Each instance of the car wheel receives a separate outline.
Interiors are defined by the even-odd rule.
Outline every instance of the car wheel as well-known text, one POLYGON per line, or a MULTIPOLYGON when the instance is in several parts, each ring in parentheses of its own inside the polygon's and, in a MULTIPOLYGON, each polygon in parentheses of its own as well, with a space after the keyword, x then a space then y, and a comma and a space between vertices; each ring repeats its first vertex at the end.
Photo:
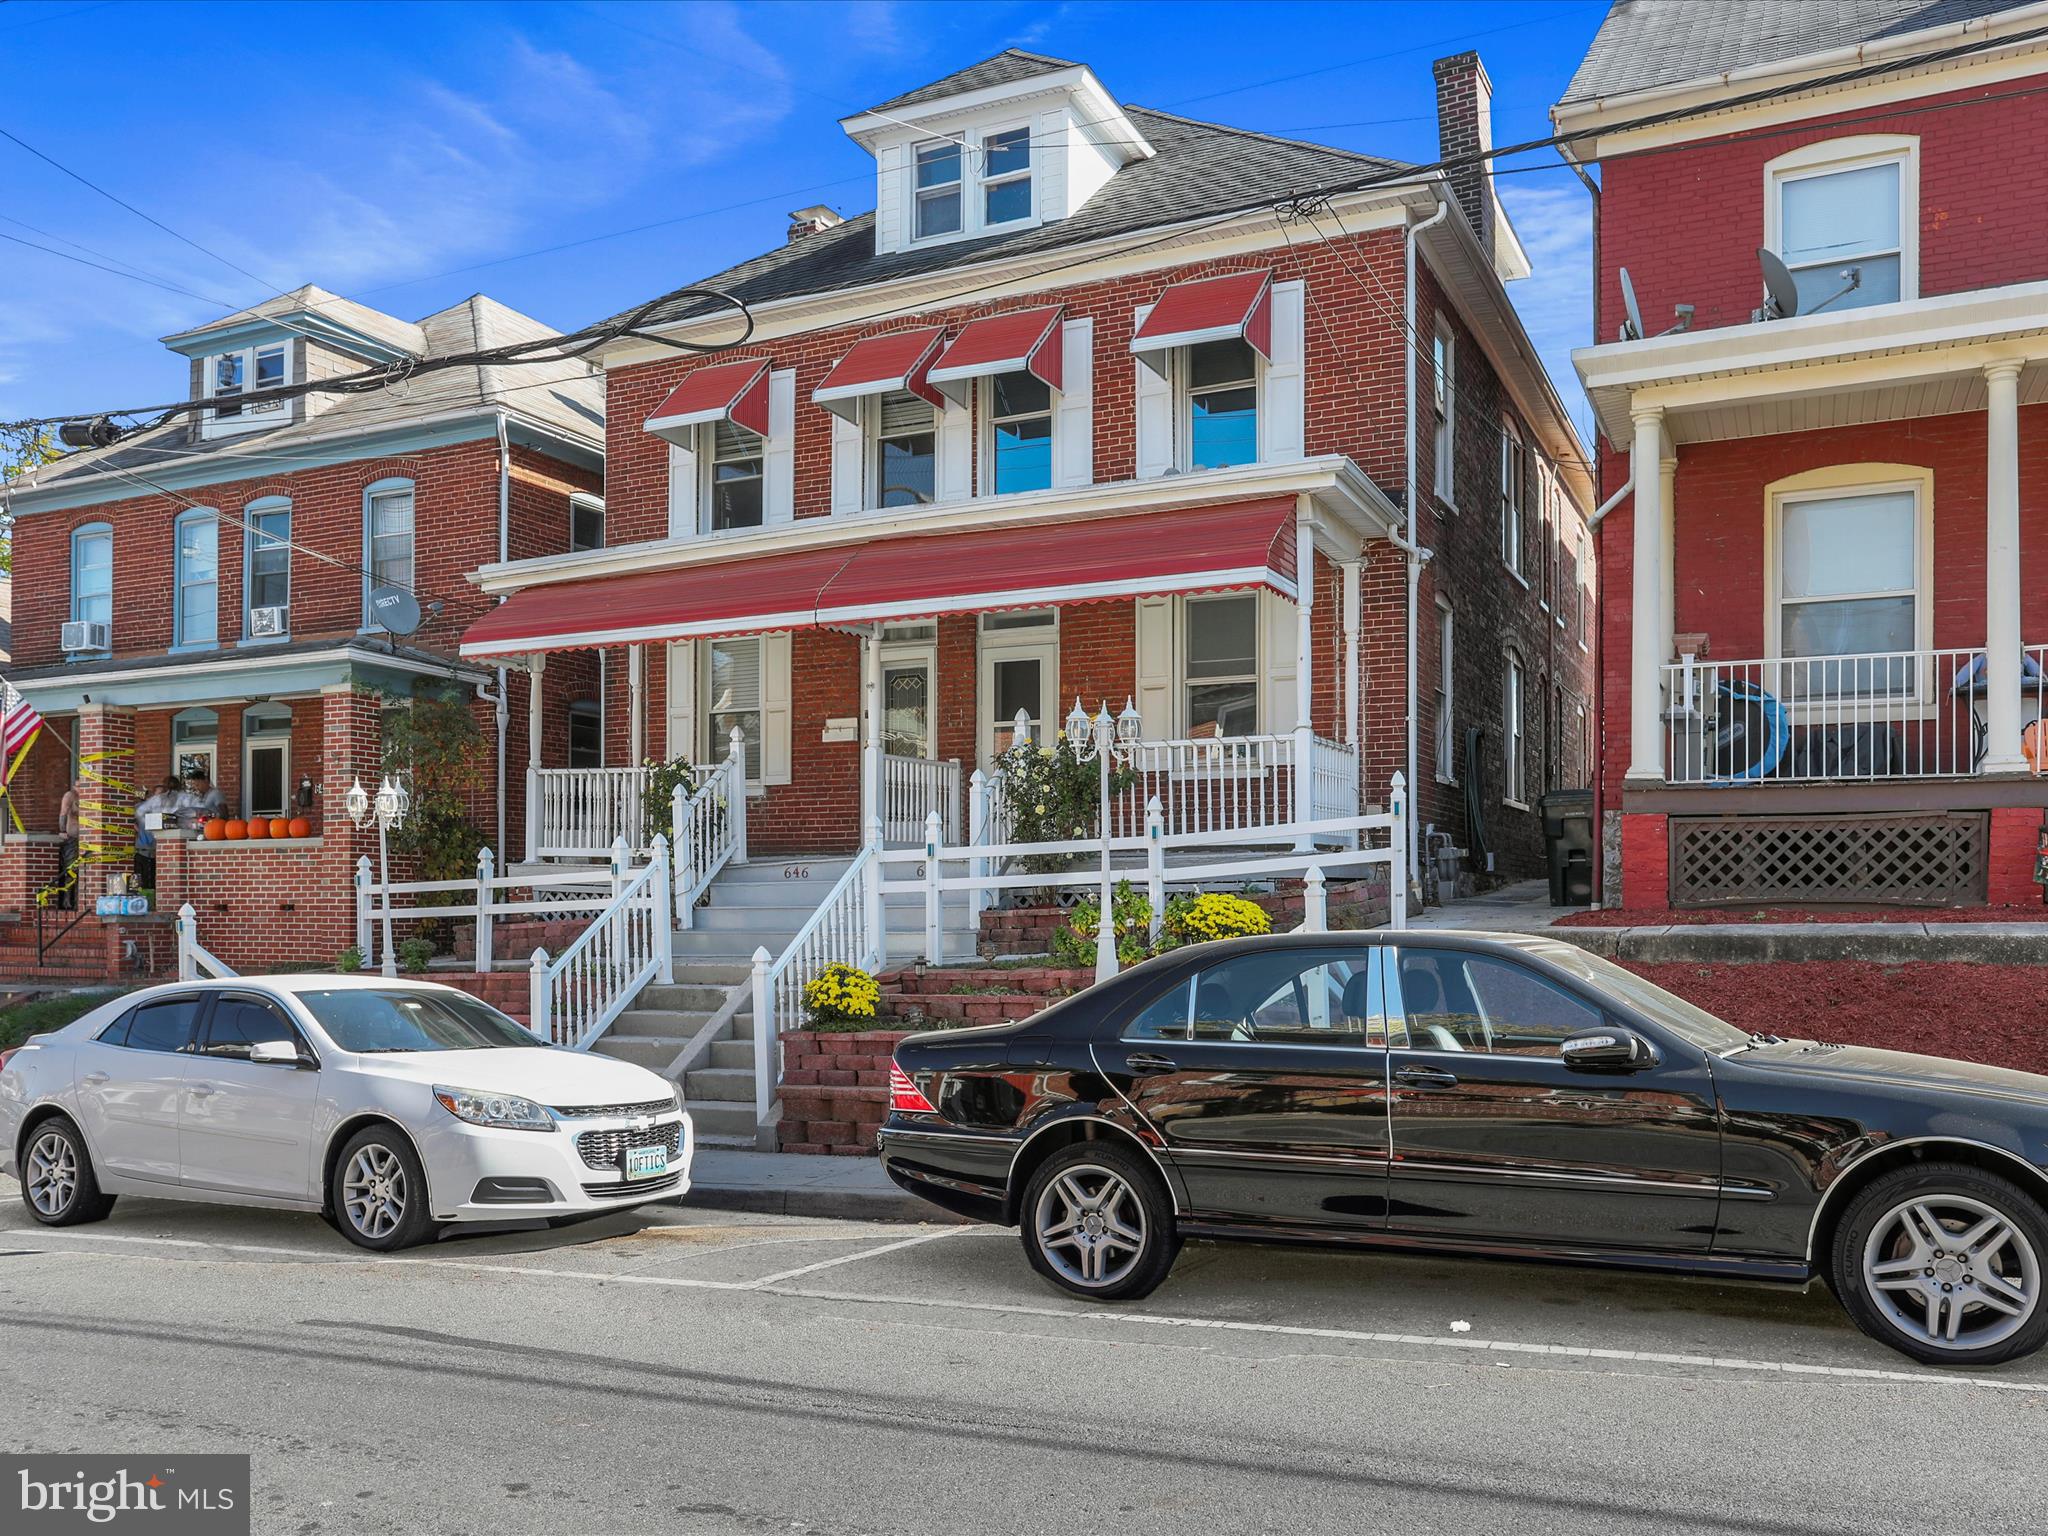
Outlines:
POLYGON ((426 1180, 419 1159, 407 1139, 388 1127, 372 1126, 358 1133, 343 1148, 335 1163, 331 1201, 334 1223, 346 1238, 362 1247, 378 1251, 391 1251, 426 1241, 436 1229, 429 1212, 426 1180))
POLYGON ((1135 1153, 1110 1143, 1089 1141, 1056 1153, 1031 1176, 1021 1206, 1021 1235, 1029 1262, 1040 1274, 1065 1291, 1097 1299, 1135 1299, 1151 1293, 1166 1277, 1181 1246, 1168 1193, 1157 1172, 1135 1153))
POLYGON ((1964 1164, 1925 1164, 1902 1169, 1881 1177, 1855 1197, 1836 1231, 1831 1259, 1833 1286, 1859 1328, 1885 1344, 1929 1364, 1982 1366, 2018 1358, 2039 1349, 2048 1335, 2048 1308, 2041 1304, 2048 1245, 2048 1211, 2024 1189, 2004 1178, 1964 1164))
POLYGON ((31 1132, 21 1164, 22 1201, 35 1221, 48 1226, 66 1226, 103 1220, 113 1209, 117 1197, 100 1192, 82 1134, 71 1120, 59 1116, 42 1122, 31 1132))

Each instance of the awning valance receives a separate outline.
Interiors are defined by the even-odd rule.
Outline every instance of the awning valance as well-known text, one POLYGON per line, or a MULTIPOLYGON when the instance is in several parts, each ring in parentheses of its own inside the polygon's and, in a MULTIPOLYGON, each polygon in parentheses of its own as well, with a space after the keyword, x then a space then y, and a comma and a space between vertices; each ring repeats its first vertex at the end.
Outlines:
POLYGON ((460 646, 463 656, 479 658, 697 637, 858 625, 1005 609, 1041 607, 1150 595, 1267 587, 1292 599, 1296 592, 1295 503, 1291 496, 1264 500, 1116 515, 1064 522, 911 534, 534 587, 518 592, 471 627, 460 646))
POLYGON ((981 318, 969 323, 930 368, 929 381, 956 401, 965 404, 973 379, 1012 372, 1029 371, 1055 391, 1062 387, 1061 306, 1055 305, 981 318))
POLYGON ((693 371, 671 392, 644 422, 644 430, 684 446, 691 446, 690 434, 702 423, 727 419, 764 437, 769 430, 768 363, 759 359, 714 364, 693 371))
POLYGON ((1165 372, 1165 354, 1171 349, 1214 340, 1243 339, 1262 356, 1271 357, 1270 295, 1271 273, 1263 270, 1181 282, 1168 287, 1132 336, 1131 351, 1156 371, 1165 372))
POLYGON ((843 355, 813 392, 813 400, 849 421, 858 421, 860 400, 870 395, 903 389, 941 406, 945 402, 927 376, 944 334, 943 327, 933 326, 865 338, 843 355))

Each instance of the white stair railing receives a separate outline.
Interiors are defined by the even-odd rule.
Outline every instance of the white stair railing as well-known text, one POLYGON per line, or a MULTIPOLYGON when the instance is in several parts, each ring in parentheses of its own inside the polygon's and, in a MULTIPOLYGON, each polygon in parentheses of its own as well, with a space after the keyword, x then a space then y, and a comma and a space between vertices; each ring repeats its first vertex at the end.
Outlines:
POLYGON ((648 848, 648 834, 659 829, 648 825, 643 804, 652 769, 646 765, 626 767, 544 769, 530 771, 530 815, 538 815, 538 830, 530 845, 537 858, 604 858, 615 841, 622 839, 636 852, 648 848))
POLYGON ((672 880, 667 839, 656 834, 649 863, 635 870, 623 838, 613 844, 611 865, 614 893, 610 902, 559 956, 550 957, 544 947, 535 949, 531 961, 529 1028, 541 1039, 576 1050, 588 1050, 646 985, 672 981, 672 880))
POLYGON ((959 761, 886 754, 883 759, 883 814, 885 839, 892 845, 905 846, 922 842, 927 815, 938 812, 949 841, 959 840, 961 771, 959 761))
POLYGON ((195 910, 189 902, 179 908, 175 922, 177 945, 177 972, 179 981, 188 982, 208 977, 229 978, 237 976, 237 972, 215 957, 198 942, 195 910))
POLYGON ((696 789, 688 791, 679 783, 671 795, 671 846, 674 865, 674 914, 678 927, 691 928, 696 904, 719 872, 729 863, 746 864, 746 795, 744 738, 737 728, 732 731, 729 754, 717 764, 696 767, 696 789))
POLYGON ((753 954, 753 1012, 756 1076, 756 1124, 764 1123, 776 1098, 782 1074, 780 1032, 802 1019, 804 986, 830 963, 845 962, 873 972, 882 964, 878 850, 872 837, 780 956, 771 956, 764 946, 753 954))

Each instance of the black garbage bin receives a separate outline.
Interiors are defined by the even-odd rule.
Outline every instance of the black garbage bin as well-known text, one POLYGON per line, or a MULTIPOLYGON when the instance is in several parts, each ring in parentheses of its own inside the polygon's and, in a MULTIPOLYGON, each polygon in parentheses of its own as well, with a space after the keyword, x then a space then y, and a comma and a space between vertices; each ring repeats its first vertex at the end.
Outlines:
POLYGON ((1540 797, 1539 806, 1545 837, 1551 905, 1590 906, 1592 900, 1593 814, 1593 791, 1589 788, 1552 791, 1540 797))

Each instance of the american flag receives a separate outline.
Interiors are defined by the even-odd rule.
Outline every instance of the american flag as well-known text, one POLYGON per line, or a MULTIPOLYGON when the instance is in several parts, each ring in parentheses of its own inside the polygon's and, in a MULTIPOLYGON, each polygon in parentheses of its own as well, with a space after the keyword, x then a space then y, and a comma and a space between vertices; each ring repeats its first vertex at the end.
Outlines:
POLYGON ((42 718, 10 682, 0 678, 0 770, 10 768, 17 754, 25 748, 42 726, 42 718))

